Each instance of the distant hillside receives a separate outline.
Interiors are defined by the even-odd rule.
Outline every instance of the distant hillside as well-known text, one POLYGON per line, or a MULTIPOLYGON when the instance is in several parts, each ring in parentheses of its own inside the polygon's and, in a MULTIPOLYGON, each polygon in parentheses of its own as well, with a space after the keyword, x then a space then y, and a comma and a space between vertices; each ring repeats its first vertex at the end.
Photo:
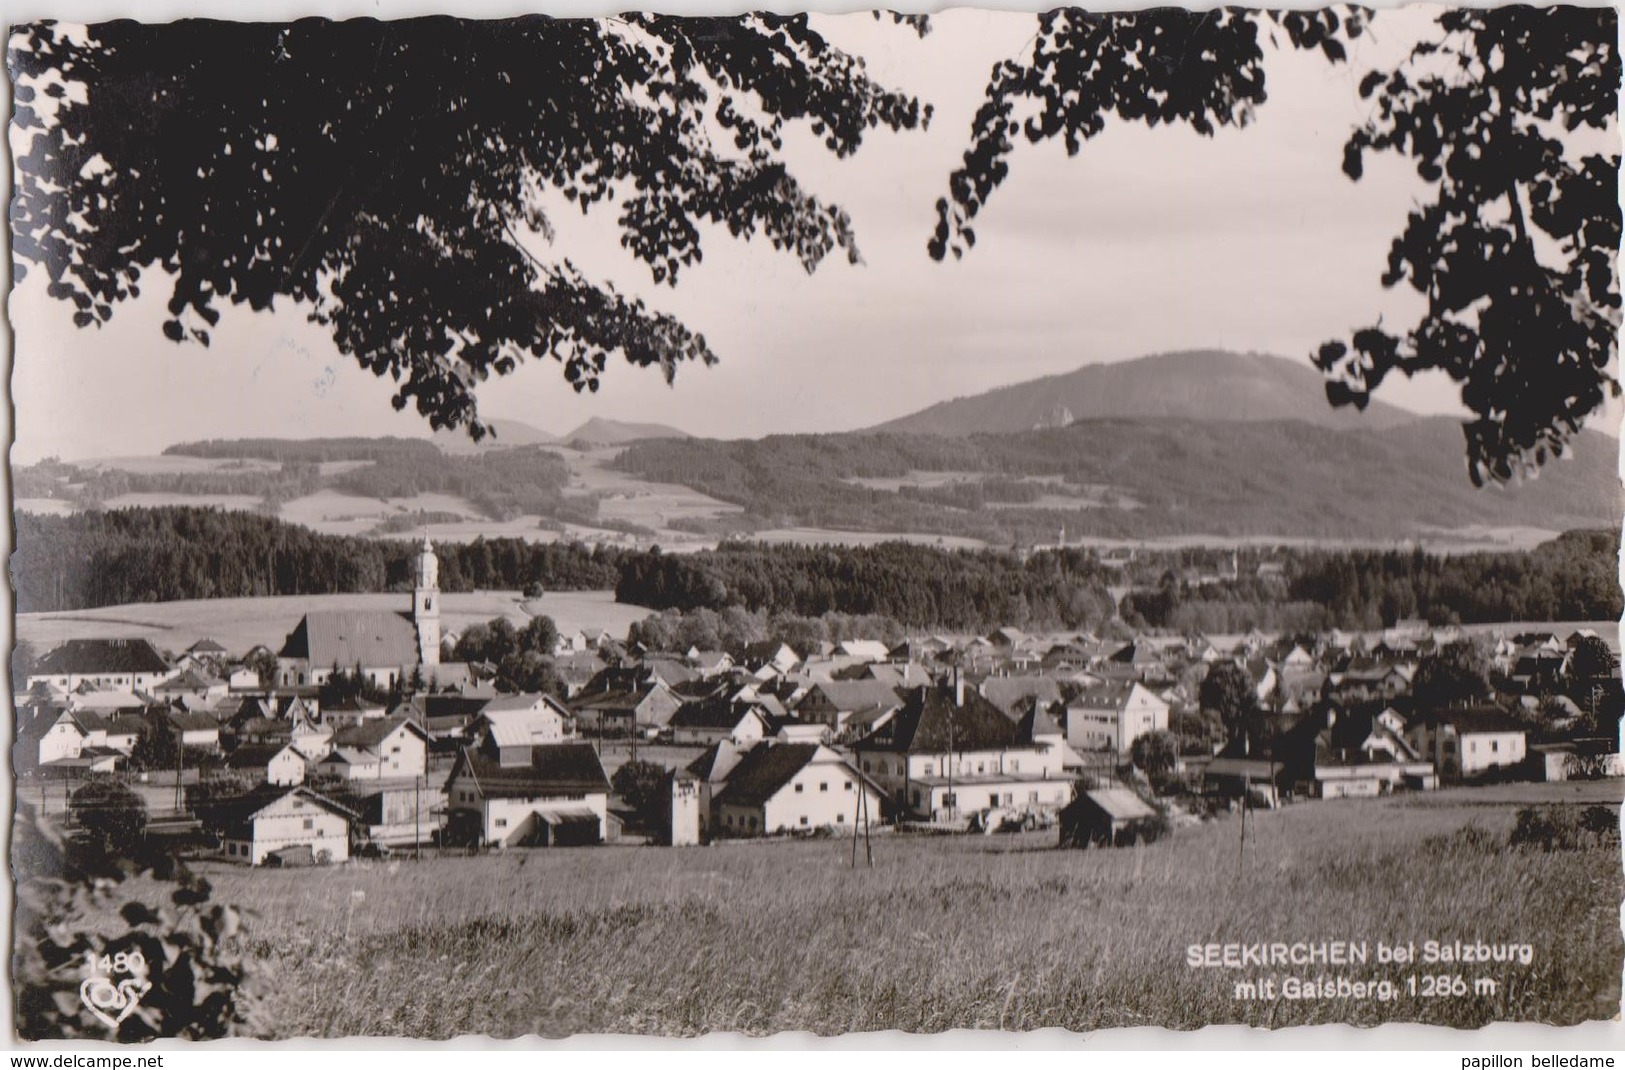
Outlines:
POLYGON ((1293 361, 1273 356, 1215 351, 1192 351, 1151 356, 1119 363, 1087 365, 1069 373, 1033 380, 938 404, 871 429, 878 432, 948 435, 1013 432, 1065 426, 1078 420, 1158 418, 1229 421, 1303 420, 1322 427, 1345 429, 1392 427, 1419 418, 1413 413, 1375 401, 1364 411, 1332 407, 1326 400, 1323 377, 1305 361, 1293 361))
POLYGON ((622 422, 598 417, 593 417, 559 440, 565 443, 592 446, 613 446, 651 439, 686 439, 691 437, 685 432, 663 424, 622 422))
POLYGON ((445 453, 460 454, 474 453, 492 449, 502 449, 534 445, 552 444, 560 440, 557 436, 522 421, 506 419, 495 419, 487 421, 494 433, 476 444, 463 429, 437 431, 432 437, 432 441, 445 453))
POLYGON ((1338 430, 1300 421, 1084 420, 1062 429, 957 437, 857 433, 819 436, 776 436, 758 441, 693 440, 631 446, 616 463, 648 480, 679 483, 746 508, 727 522, 734 530, 793 526, 971 536, 992 541, 1053 541, 1063 523, 1069 536, 1131 538, 1188 535, 1397 539, 1441 529, 1526 526, 1550 530, 1617 525, 1623 499, 1615 472, 1617 443, 1593 431, 1580 434, 1569 458, 1550 463, 1538 478, 1516 486, 1475 489, 1466 476, 1461 426, 1450 417, 1418 418, 1397 427, 1338 430))

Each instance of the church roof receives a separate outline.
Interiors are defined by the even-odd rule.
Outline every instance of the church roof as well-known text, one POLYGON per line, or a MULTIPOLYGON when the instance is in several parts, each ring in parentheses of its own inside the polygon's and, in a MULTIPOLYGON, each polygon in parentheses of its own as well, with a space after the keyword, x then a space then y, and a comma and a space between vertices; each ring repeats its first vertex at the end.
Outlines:
POLYGON ((308 613, 288 636, 280 652, 279 657, 306 660, 312 667, 349 669, 359 666, 363 669, 399 667, 417 664, 419 659, 417 631, 408 614, 384 611, 332 610, 308 613))

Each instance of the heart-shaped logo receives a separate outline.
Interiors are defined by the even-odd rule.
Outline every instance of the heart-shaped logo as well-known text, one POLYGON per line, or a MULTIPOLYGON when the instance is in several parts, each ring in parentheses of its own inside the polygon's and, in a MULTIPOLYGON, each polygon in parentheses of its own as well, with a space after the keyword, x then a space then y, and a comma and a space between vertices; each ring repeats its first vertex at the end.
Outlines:
POLYGON ((142 998, 151 988, 151 983, 143 979, 129 978, 115 984, 110 978, 103 976, 88 977, 82 982, 80 990, 81 1000, 88 1009, 111 1029, 116 1029, 138 1006, 142 998))

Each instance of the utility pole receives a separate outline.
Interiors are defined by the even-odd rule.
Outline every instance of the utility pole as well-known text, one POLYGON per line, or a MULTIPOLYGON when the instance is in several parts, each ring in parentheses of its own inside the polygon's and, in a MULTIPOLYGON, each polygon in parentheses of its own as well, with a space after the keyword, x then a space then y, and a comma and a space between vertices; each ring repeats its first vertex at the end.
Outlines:
POLYGON ((414 776, 414 860, 419 860, 421 855, 420 790, 423 778, 422 776, 414 776))
POLYGON ((183 804, 182 779, 184 750, 183 745, 183 728, 176 727, 176 747, 175 796, 174 809, 178 814, 182 809, 183 804))

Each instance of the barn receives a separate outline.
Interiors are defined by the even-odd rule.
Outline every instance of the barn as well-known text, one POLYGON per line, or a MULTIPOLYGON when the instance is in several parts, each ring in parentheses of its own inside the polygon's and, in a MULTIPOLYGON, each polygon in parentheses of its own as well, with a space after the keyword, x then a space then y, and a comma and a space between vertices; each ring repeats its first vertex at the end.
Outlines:
POLYGON ((1129 846, 1146 837, 1147 830, 1161 823, 1159 813, 1128 788, 1117 787, 1083 791, 1059 814, 1060 830, 1060 845, 1084 848, 1091 846, 1129 846))

